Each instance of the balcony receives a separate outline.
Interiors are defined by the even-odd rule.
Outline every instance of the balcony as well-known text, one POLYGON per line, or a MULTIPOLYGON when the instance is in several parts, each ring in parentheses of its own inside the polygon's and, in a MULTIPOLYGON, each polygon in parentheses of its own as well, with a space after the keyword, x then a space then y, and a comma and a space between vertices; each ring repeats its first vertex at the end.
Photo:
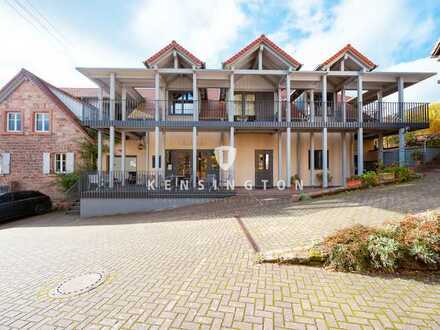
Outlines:
POLYGON ((174 126, 187 126, 197 122, 198 126, 208 125, 212 126, 231 125, 258 127, 285 127, 289 126, 294 127, 304 126, 317 127, 323 126, 348 127, 352 128, 360 126, 360 114, 362 114, 362 126, 374 128, 406 126, 418 128, 429 126, 428 109, 429 103, 397 102, 373 102, 362 106, 362 112, 358 112, 358 104, 350 102, 297 102, 290 102, 290 116, 287 115, 287 101, 278 102, 271 100, 249 102, 235 101, 220 101, 204 100, 181 104, 162 100, 158 101, 146 100, 140 103, 125 101, 125 119, 123 115, 124 106, 120 100, 112 101, 106 100, 99 104, 91 104, 83 108, 83 121, 87 125, 101 121, 110 121, 112 112, 114 111, 114 120, 127 123, 148 123, 153 127, 156 122, 156 108, 158 112, 158 120, 162 126, 172 122, 174 126))

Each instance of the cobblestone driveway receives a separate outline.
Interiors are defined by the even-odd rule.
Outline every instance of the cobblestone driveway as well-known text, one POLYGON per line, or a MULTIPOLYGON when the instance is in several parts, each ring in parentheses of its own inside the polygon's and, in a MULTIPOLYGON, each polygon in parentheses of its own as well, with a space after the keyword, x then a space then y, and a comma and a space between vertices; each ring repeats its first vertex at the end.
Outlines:
POLYGON ((185 328, 189 329, 212 328, 291 328, 295 329, 312 328, 440 328, 440 275, 396 277, 333 273, 317 268, 281 265, 255 265, 254 251, 235 216, 239 216, 260 249, 268 249, 291 246, 319 238, 330 232, 353 223, 376 224, 388 219, 401 217, 406 211, 419 211, 440 207, 440 174, 431 174, 424 179, 407 185, 383 187, 367 191, 333 196, 304 203, 291 203, 285 200, 257 200, 252 197, 241 197, 194 207, 143 215, 122 216, 83 220, 57 213, 15 222, 0 226, 0 328, 34 328, 38 329, 67 328, 185 328), (94 291, 75 297, 60 299, 50 299, 47 291, 66 277, 91 271, 106 271, 109 279, 94 291))

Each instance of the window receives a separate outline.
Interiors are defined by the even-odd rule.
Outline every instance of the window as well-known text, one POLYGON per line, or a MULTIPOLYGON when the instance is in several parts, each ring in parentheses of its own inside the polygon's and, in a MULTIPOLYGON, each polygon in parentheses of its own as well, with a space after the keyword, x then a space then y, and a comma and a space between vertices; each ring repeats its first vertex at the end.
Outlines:
POLYGON ((170 106, 169 113, 172 115, 192 115, 193 113, 193 93, 188 91, 188 92, 183 91, 185 92, 170 92, 170 106))
POLYGON ((238 93, 234 95, 235 115, 238 116, 255 116, 255 109, 256 95, 253 93, 238 93))
MULTIPOLYGON (((155 155, 153 155, 152 158, 152 168, 155 169, 155 155)), ((159 168, 161 168, 161 157, 159 154, 159 168)))
POLYGON ((66 171, 67 155, 64 153, 60 154, 56 154, 55 157, 55 173, 66 173, 66 171))
MULTIPOLYGON (((128 172, 136 172, 137 166, 137 157, 135 156, 126 156, 125 159, 125 171, 128 172)), ((114 159, 114 170, 117 171, 121 171, 122 169, 122 157, 120 156, 115 156, 114 159)))
POLYGON ((35 131, 40 132, 48 132, 49 130, 49 114, 47 113, 36 113, 35 116, 35 121, 34 128, 35 126, 35 131))
MULTIPOLYGON (((323 156, 322 150, 314 150, 314 169, 317 170, 322 170, 323 168, 323 161, 322 154, 323 156)), ((327 149, 327 168, 329 169, 330 158, 329 157, 329 152, 327 149)), ((310 149, 308 152, 308 167, 310 170, 310 149)))
POLYGON ((17 112, 11 112, 7 113, 7 131, 9 131, 14 132, 21 131, 21 113, 17 112))

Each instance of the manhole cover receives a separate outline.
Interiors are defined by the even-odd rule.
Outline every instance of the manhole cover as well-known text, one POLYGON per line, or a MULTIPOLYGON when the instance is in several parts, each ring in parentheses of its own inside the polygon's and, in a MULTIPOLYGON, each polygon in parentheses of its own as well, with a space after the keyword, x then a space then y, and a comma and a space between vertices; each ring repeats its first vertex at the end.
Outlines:
POLYGON ((103 283, 105 279, 104 273, 100 272, 92 272, 84 274, 69 279, 62 282, 48 294, 52 297, 61 297, 77 295, 88 292, 94 289, 103 283))

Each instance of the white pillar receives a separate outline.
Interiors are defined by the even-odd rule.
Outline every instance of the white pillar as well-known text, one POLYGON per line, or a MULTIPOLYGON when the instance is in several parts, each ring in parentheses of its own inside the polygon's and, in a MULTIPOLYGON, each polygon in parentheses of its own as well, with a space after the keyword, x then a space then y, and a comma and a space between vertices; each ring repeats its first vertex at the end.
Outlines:
POLYGON ((328 133, 327 135, 328 130, 325 126, 322 131, 322 160, 323 158, 322 165, 322 180, 323 188, 327 188, 328 186, 328 155, 327 157, 328 149, 328 133))
POLYGON ((362 126, 363 120, 363 104, 362 93, 363 89, 362 84, 363 83, 362 79, 362 75, 358 75, 357 85, 357 89, 358 111, 358 122, 360 127, 358 129, 357 142, 357 149, 358 175, 362 175, 364 171, 364 164, 363 157, 364 159, 363 150, 363 130, 362 126))
MULTIPOLYGON (((399 116, 400 122, 403 125, 405 119, 404 116, 404 81, 402 77, 399 77, 397 81, 398 87, 398 100, 399 116)), ((404 166, 406 165, 405 154, 405 127, 404 129, 403 127, 399 129, 399 166, 404 166)))
POLYGON ((115 130, 114 126, 110 126, 109 148, 109 187, 113 188, 114 174, 114 155, 115 135, 115 130))
POLYGON ((158 121, 160 120, 160 78, 159 73, 157 70, 155 73, 155 120, 158 121))
POLYGON ((291 83, 289 75, 289 73, 286 77, 286 121, 289 122, 291 121, 291 104, 290 99, 291 87, 291 83))
MULTIPOLYGON (((156 124, 155 128, 155 162, 154 166, 155 178, 155 182, 156 186, 160 185, 159 181, 160 167, 160 161, 159 163, 160 157, 160 128, 156 124)), ((160 120, 160 109, 159 105, 160 93, 160 76, 158 71, 155 71, 155 119, 156 123, 160 120)))
POLYGON ((327 132, 327 77, 328 76, 324 75, 322 77, 322 102, 324 122, 324 127, 322 131, 322 182, 323 188, 328 188, 328 161, 327 154, 328 148, 327 137, 328 139, 327 132))
POLYGON ((345 132, 341 132, 341 145, 342 169, 341 184, 344 188, 346 185, 346 181, 348 177, 347 172, 347 149, 346 138, 346 134, 345 132))
POLYGON ((97 166, 97 170, 98 172, 102 172, 102 131, 100 130, 98 130, 97 140, 98 148, 97 166))
POLYGON ((278 155, 278 176, 278 180, 281 180, 282 176, 282 135, 281 131, 278 131, 277 134, 278 155))
MULTIPOLYGON (((233 182, 233 186, 235 186, 235 161, 231 166, 229 170, 229 179, 232 184, 233 182)), ((235 148, 235 131, 234 127, 230 127, 230 146, 231 148, 235 148)), ((227 156, 230 157, 230 155, 227 156)), ((229 157, 228 160, 229 162, 229 157)))
POLYGON ((345 86, 342 86, 341 92, 341 96, 342 112, 342 121, 345 122, 347 121, 347 114, 346 109, 345 94, 346 96, 345 90, 345 86))
POLYGON ((164 127, 160 132, 161 140, 160 145, 161 155, 160 160, 161 158, 161 163, 160 172, 163 179, 165 176, 165 170, 166 164, 165 160, 166 156, 166 131, 164 127))
POLYGON ((192 133, 192 180, 193 188, 195 189, 197 186, 197 129, 194 125, 192 133))
POLYGON ((377 93, 378 111, 379 122, 382 122, 383 120, 383 102, 382 104, 383 98, 383 91, 381 90, 380 89, 377 93))
POLYGON ((145 133, 145 139, 144 137, 145 143, 145 167, 146 175, 148 175, 149 167, 149 159, 150 161, 149 152, 149 132, 148 129, 145 133))
POLYGON ((278 122, 281 122, 282 120, 282 97, 281 88, 278 88, 278 122))
POLYGON ((116 75, 115 73, 111 73, 110 76, 110 120, 115 120, 115 101, 116 95, 115 91, 116 85, 116 75))
POLYGON ((101 120, 103 119, 104 106, 103 95, 103 91, 101 87, 99 87, 98 94, 98 106, 99 108, 98 119, 101 120))
POLYGON ((156 185, 159 185, 159 181, 160 165, 159 161, 160 153, 160 130, 158 126, 156 126, 155 129, 155 165, 154 163, 155 171, 155 175, 156 185))
MULTIPOLYGON (((115 127, 110 125, 109 158, 109 187, 113 187, 114 181, 114 157, 115 135, 115 127)), ((115 99, 116 77, 115 73, 111 73, 110 76, 110 120, 115 120, 115 99)))
POLYGON ((193 119, 194 121, 198 121, 199 115, 199 107, 198 96, 197 79, 197 75, 195 71, 193 73, 193 119))
POLYGON ((322 77, 321 92, 322 100, 321 98, 322 104, 322 115, 325 123, 326 121, 327 123, 327 76, 325 73, 322 77))
POLYGON ((383 157, 383 133, 379 133, 378 138, 378 157, 379 165, 383 165, 384 158, 383 157))
MULTIPOLYGON (((97 137, 98 151, 97 166, 97 170, 98 172, 102 172, 102 130, 98 128, 97 137)), ((104 108, 103 99, 103 91, 101 87, 99 87, 98 92, 98 108, 99 110, 98 115, 98 119, 101 120, 103 119, 103 106, 104 108)))
POLYGON ((299 131, 297 132, 296 155, 296 160, 297 174, 301 179, 301 164, 300 160, 301 156, 301 135, 299 131))
MULTIPOLYGON (((291 127, 287 127, 286 134, 286 184, 290 189, 291 183, 291 127)), ((290 93, 291 87, 289 73, 286 77, 286 119, 288 123, 288 125, 290 125, 291 119, 291 110, 290 93)))
POLYGON ((310 90, 310 118, 311 122, 314 122, 315 120, 315 111, 314 94, 314 90, 310 90))
POLYGON ((314 134, 312 131, 310 134, 310 140, 309 145, 310 143, 309 150, 310 154, 309 158, 310 164, 310 185, 313 186, 315 185, 315 181, 314 178, 315 174, 314 163, 315 163, 314 156, 315 149, 314 144, 314 134))
POLYGON ((234 74, 235 73, 231 72, 230 77, 229 100, 229 105, 228 120, 230 121, 234 121, 235 107, 235 102, 234 104, 235 99, 234 92, 235 87, 234 86, 234 74))
POLYGON ((122 116, 122 120, 126 120, 126 116, 127 104, 126 105, 127 99, 127 90, 125 86, 122 86, 121 95, 121 106, 122 116))
POLYGON ((122 131, 121 134, 121 163, 122 181, 122 185, 125 185, 125 174, 126 168, 125 164, 126 152, 126 135, 125 131, 122 131))

